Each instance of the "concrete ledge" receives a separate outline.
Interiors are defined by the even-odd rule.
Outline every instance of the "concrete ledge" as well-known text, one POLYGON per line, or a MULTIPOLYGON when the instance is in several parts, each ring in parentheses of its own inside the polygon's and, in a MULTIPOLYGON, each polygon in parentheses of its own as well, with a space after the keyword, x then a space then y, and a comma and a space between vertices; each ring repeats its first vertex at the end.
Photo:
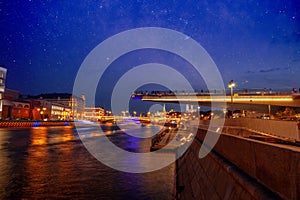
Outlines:
MULTIPOLYGON (((260 182, 274 192, 278 193, 282 198, 289 199, 300 199, 300 154, 299 147, 291 147, 285 148, 281 145, 271 144, 266 143, 231 135, 222 134, 214 148, 217 153, 231 162, 243 171, 260 182)), ((202 141, 205 136, 206 130, 199 130, 198 133, 197 138, 202 141)), ((218 134, 214 133, 210 132, 210 134, 218 134)))

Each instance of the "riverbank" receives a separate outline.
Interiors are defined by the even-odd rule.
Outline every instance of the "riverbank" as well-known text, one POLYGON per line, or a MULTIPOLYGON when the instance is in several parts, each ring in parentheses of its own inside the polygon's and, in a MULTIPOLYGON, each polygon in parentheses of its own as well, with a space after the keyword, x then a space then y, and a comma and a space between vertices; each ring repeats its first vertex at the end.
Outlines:
POLYGON ((74 122, 72 121, 31 121, 25 120, 27 121, 11 120, 6 120, 4 121, 0 121, 0 128, 23 128, 40 127, 58 126, 69 126, 74 127, 74 122))

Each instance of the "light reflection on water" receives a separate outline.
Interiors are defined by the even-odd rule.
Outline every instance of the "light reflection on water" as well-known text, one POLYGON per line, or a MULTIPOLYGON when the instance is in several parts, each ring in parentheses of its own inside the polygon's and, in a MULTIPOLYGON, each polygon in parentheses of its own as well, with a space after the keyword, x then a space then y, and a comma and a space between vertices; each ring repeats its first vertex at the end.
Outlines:
MULTIPOLYGON (((0 129, 0 199, 9 199, 13 198, 22 199, 66 198, 79 199, 173 199, 174 185, 174 164, 158 171, 144 174, 137 174, 125 173, 114 170, 102 164, 89 154, 82 144, 75 130, 68 128, 49 128, 40 127, 29 129, 0 129)), ((119 146, 127 150, 138 152, 144 152, 149 150, 147 141, 136 140, 132 138, 128 139, 127 135, 120 131, 113 130, 109 130, 107 134, 109 139, 119 146)), ((103 137, 91 131, 88 137, 103 137)))

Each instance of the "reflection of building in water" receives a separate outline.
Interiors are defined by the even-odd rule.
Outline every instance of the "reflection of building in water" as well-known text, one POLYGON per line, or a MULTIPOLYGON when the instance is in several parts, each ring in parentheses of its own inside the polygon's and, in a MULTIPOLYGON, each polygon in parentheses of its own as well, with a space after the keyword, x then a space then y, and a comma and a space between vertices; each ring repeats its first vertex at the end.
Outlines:
POLYGON ((64 142, 69 141, 74 139, 73 133, 71 128, 64 128, 63 133, 63 137, 62 135, 63 138, 62 139, 64 142))
POLYGON ((0 66, 0 118, 2 118, 2 114, 3 100, 5 88, 6 75, 7 69, 2 66, 0 66))
MULTIPOLYGON (((43 145, 47 144, 47 128, 43 127, 39 127, 37 128, 33 128, 31 131, 31 145, 43 145)), ((43 152, 40 152, 39 151, 39 155, 43 155, 44 154, 40 154, 41 153, 43 152)))

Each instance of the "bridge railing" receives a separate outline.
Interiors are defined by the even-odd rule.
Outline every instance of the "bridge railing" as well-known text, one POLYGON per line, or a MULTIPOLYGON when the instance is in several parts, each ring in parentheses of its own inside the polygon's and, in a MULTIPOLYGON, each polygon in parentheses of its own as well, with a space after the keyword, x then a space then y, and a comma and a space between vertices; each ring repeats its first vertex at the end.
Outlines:
MULTIPOLYGON (((230 90, 226 88, 226 91, 220 90, 208 90, 182 91, 153 91, 149 92, 145 91, 137 91, 132 93, 132 98, 137 98, 141 96, 190 96, 204 96, 225 95, 230 95, 230 90)), ((299 92, 294 88, 290 90, 285 89, 285 90, 281 89, 275 90, 263 88, 257 88, 255 89, 236 89, 234 90, 234 94, 241 95, 241 96, 246 95, 244 96, 251 95, 284 95, 299 94, 300 96, 300 89, 299 92)))

